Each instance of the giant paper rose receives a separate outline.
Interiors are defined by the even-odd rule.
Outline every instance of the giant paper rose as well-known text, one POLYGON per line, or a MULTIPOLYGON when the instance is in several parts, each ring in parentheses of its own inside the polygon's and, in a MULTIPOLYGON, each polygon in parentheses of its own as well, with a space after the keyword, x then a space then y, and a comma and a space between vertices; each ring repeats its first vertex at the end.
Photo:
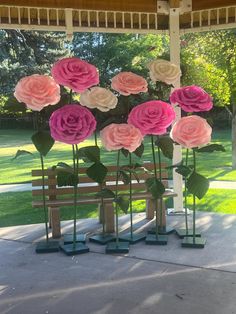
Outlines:
POLYGON ((16 84, 14 95, 19 102, 24 102, 28 108, 37 111, 41 111, 45 107, 49 105, 53 105, 57 104, 60 100, 60 88, 58 84, 52 79, 54 78, 44 75, 33 74, 33 75, 24 77, 16 84))
POLYGON ((207 144, 211 141, 211 137, 212 129, 205 119, 195 115, 184 117, 183 117, 173 125, 170 135, 173 140, 181 145, 186 148, 192 148, 202 146, 207 144))
POLYGON ((94 87, 90 89, 89 89, 82 93, 80 97, 80 101, 81 105, 85 106, 92 109, 96 108, 103 112, 106 112, 110 110, 115 108, 118 102, 117 98, 111 91, 101 87, 94 87))
POLYGON ((128 123, 131 124, 140 129, 141 133, 144 135, 160 135, 166 133, 167 129, 175 119, 175 114, 174 110, 171 105, 162 101, 148 101, 137 106, 132 109, 129 115, 128 119, 128 123))
POLYGON ((166 60, 160 59, 159 59, 151 61, 148 65, 150 77, 153 82, 160 81, 165 83, 174 85, 181 75, 181 71, 179 67, 176 65, 166 60))
POLYGON ((170 97, 170 100, 172 104, 179 104, 180 107, 186 112, 193 112, 208 111, 213 108, 212 98, 200 87, 196 86, 192 85, 194 86, 187 86, 180 88, 177 89, 173 91, 170 97))
POLYGON ((99 83, 99 77, 97 68, 93 65, 92 65, 87 62, 75 57, 65 58, 58 61, 53 65, 51 72, 53 77, 57 83, 68 87, 74 91, 80 93, 85 91, 86 89, 99 83))
POLYGON ((126 124, 125 123, 121 124, 115 124, 113 123, 104 128, 100 133, 101 141, 104 147, 109 151, 122 149, 123 148, 131 152, 135 151, 141 144, 143 139, 143 137, 139 129, 138 129, 132 125, 126 124))
POLYGON ((113 77, 111 81, 111 87, 122 95, 127 96, 133 94, 138 94, 142 92, 147 92, 148 88, 147 85, 148 87, 147 81, 142 77, 138 75, 131 72, 120 72, 120 73, 113 77))
POLYGON ((76 104, 70 104, 64 106, 58 110, 54 111, 50 118, 49 123, 50 127, 51 135, 55 140, 65 143, 70 144, 77 144, 83 141, 87 138, 92 135, 92 134, 96 128, 96 121, 92 113, 88 109, 76 104))

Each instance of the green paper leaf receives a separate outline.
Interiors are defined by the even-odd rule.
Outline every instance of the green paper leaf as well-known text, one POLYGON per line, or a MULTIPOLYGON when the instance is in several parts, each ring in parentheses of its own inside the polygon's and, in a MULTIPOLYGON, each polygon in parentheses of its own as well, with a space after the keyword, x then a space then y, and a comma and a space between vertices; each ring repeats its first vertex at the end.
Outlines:
POLYGON ((15 155, 12 159, 13 160, 14 160, 21 156, 29 155, 33 156, 34 155, 30 152, 25 150, 17 150, 16 154, 15 155))
POLYGON ((108 171, 108 170, 102 163, 98 162, 96 163, 95 163, 90 167, 88 168, 86 172, 89 178, 90 178, 96 182, 100 184, 102 184, 103 183, 108 171))
POLYGON ((129 184, 130 182, 130 177, 128 173, 127 175, 127 172, 123 170, 119 170, 119 176, 125 185, 129 184))
POLYGON ((88 147, 83 147, 79 149, 78 148, 77 154, 78 158, 83 160, 85 162, 92 162, 99 163, 100 161, 100 150, 98 146, 86 146, 88 147))
POLYGON ((57 166, 55 167, 59 167, 64 169, 64 171, 72 173, 74 173, 74 170, 71 166, 66 163, 62 162, 58 162, 57 166))
POLYGON ((196 152, 203 153, 211 153, 217 151, 225 152, 226 151, 223 145, 217 144, 210 144, 212 145, 207 145, 207 146, 196 149, 196 152))
POLYGON ((118 196, 117 199, 113 200, 118 204, 118 206, 124 213, 128 213, 127 212, 129 208, 129 199, 123 196, 118 196))
POLYGON ((192 171, 191 167, 183 165, 178 165, 180 166, 177 166, 175 170, 176 172, 184 177, 188 177, 192 172, 193 170, 192 171))
POLYGON ((141 158, 143 154, 144 150, 144 145, 142 144, 133 152, 137 157, 141 158))
POLYGON ((96 192, 96 197, 111 198, 115 198, 115 194, 112 190, 104 188, 105 189, 103 189, 97 193, 96 192))
POLYGON ((129 151, 123 148, 121 150, 122 154, 126 157, 128 157, 129 153, 129 151))
POLYGON ((170 159, 173 159, 173 153, 174 147, 172 139, 168 136, 161 136, 160 138, 159 136, 155 143, 161 150, 164 156, 170 159))
POLYGON ((204 198, 203 197, 207 192, 209 188, 209 180, 203 176, 195 172, 193 172, 187 181, 187 187, 188 191, 200 199, 204 198))
POLYGON ((60 170, 62 171, 58 171, 57 178, 57 182, 59 187, 66 186, 76 186, 78 183, 78 176, 75 175, 75 174, 67 172, 68 171, 60 170))
POLYGON ((164 193, 165 192, 165 188, 161 181, 160 181, 154 177, 150 177, 152 178, 148 178, 145 182, 147 187, 147 189, 152 195, 154 199, 156 199, 161 198, 161 197, 164 193))
POLYGON ((45 131, 38 131, 38 132, 32 135, 31 139, 37 150, 41 155, 46 156, 53 146, 55 141, 54 140, 51 136, 49 132, 45 131))

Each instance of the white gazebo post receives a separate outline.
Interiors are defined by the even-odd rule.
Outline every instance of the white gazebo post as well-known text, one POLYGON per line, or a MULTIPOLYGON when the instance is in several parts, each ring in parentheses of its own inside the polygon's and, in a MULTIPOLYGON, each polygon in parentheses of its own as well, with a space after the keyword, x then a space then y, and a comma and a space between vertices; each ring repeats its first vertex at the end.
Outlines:
MULTIPOLYGON (((179 22, 180 12, 179 1, 170 1, 169 16, 169 24, 170 46, 170 61, 175 64, 180 66, 180 20, 179 22)), ((174 211, 183 211, 183 201, 182 180, 182 176, 177 173, 173 169, 173 184, 174 190, 178 196, 174 198, 174 211)), ((180 145, 174 145, 173 164, 176 164, 182 161, 182 151, 180 145)), ((176 115, 176 120, 179 120, 181 117, 181 111, 180 107, 175 109, 176 115)), ((180 87, 180 78, 176 85, 177 88, 180 87)))

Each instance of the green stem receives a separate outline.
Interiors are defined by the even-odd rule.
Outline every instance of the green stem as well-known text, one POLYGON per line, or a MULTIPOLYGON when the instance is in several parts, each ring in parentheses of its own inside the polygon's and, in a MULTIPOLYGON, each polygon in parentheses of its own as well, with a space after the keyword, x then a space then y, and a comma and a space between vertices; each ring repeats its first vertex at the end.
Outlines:
POLYGON ((98 146, 97 136, 97 132, 95 130, 94 134, 95 146, 98 146))
MULTIPOLYGON (((102 232, 104 238, 105 235, 105 224, 104 217, 105 219, 104 214, 104 199, 101 195, 101 203, 100 212, 102 220, 102 232)), ((94 135, 95 146, 98 146, 97 133, 95 130, 94 135)), ((99 184, 100 190, 102 193, 103 186, 102 184, 99 184)))
MULTIPOLYGON (((193 196, 193 243, 195 243, 196 233, 196 220, 195 222, 196 218, 196 197, 194 193, 193 196)), ((194 173, 196 170, 196 154, 194 148, 193 150, 193 159, 194 173)))
POLYGON ((49 239, 48 232, 48 228, 47 219, 48 221, 46 206, 45 188, 45 182, 44 167, 44 163, 43 156, 40 152, 41 167, 42 171, 42 184, 43 198, 43 202, 44 216, 45 224, 46 236, 46 240, 48 244, 49 239))
POLYGON ((73 92, 71 88, 69 95, 69 104, 73 103, 72 102, 72 96, 73 92))
MULTIPOLYGON (((184 192, 185 198, 184 196, 185 212, 185 221, 186 235, 188 235, 188 219, 187 214, 188 216, 187 209, 187 179, 185 176, 184 180, 185 186, 184 192)), ((188 157, 189 151, 187 148, 186 153, 186 157, 185 164, 187 167, 188 163, 188 157)))
MULTIPOLYGON (((117 159, 117 164, 116 181, 116 190, 115 197, 117 201, 118 193, 118 186, 119 174, 119 170, 120 154, 120 150, 118 150, 117 159)), ((118 206, 117 202, 115 202, 115 206, 116 222, 116 244, 117 248, 119 244, 119 239, 118 222, 118 206)))
POLYGON ((129 177, 130 182, 129 185, 129 195, 130 211, 130 227, 131 239, 133 239, 133 216, 132 199, 132 175, 131 171, 132 161, 132 156, 130 152, 129 154, 129 166, 130 170, 129 177))
MULTIPOLYGON (((158 154, 159 170, 159 179, 161 183, 162 180, 162 176, 161 161, 161 152, 159 146, 158 147, 158 154)), ((160 226, 162 230, 163 227, 162 223, 163 215, 163 200, 161 196, 160 201, 160 226)))
MULTIPOLYGON (((152 152, 154 167, 154 172, 156 181, 157 179, 157 174, 156 159, 155 154, 154 139, 153 135, 151 135, 152 152)), ((155 203, 153 204, 155 204, 156 220, 156 239, 158 236, 158 222, 157 207, 158 209, 157 203, 157 199, 155 199, 155 203)))
MULTIPOLYGON (((73 238, 73 247, 75 250, 76 242, 76 230, 77 206, 77 184, 74 184, 74 215, 73 238)), ((78 157, 76 153, 75 146, 76 145, 72 145, 73 155, 73 166, 75 177, 78 178, 78 157)))

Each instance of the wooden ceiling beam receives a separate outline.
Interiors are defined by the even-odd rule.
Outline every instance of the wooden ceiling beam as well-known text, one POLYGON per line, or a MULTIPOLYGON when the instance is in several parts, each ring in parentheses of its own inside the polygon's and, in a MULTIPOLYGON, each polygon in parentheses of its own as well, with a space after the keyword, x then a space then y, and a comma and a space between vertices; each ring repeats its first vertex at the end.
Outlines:
POLYGON ((157 12, 157 0, 134 0, 136 1, 130 0, 118 0, 114 1, 106 0, 50 0, 33 0, 29 1, 25 0, 1 0, 0 3, 2 5, 30 6, 40 7, 63 8, 70 8, 90 10, 127 11, 136 12, 157 12))
POLYGON ((192 0, 192 9, 193 11, 205 9, 217 8, 220 7, 235 6, 236 4, 236 0, 200 0, 192 0))

